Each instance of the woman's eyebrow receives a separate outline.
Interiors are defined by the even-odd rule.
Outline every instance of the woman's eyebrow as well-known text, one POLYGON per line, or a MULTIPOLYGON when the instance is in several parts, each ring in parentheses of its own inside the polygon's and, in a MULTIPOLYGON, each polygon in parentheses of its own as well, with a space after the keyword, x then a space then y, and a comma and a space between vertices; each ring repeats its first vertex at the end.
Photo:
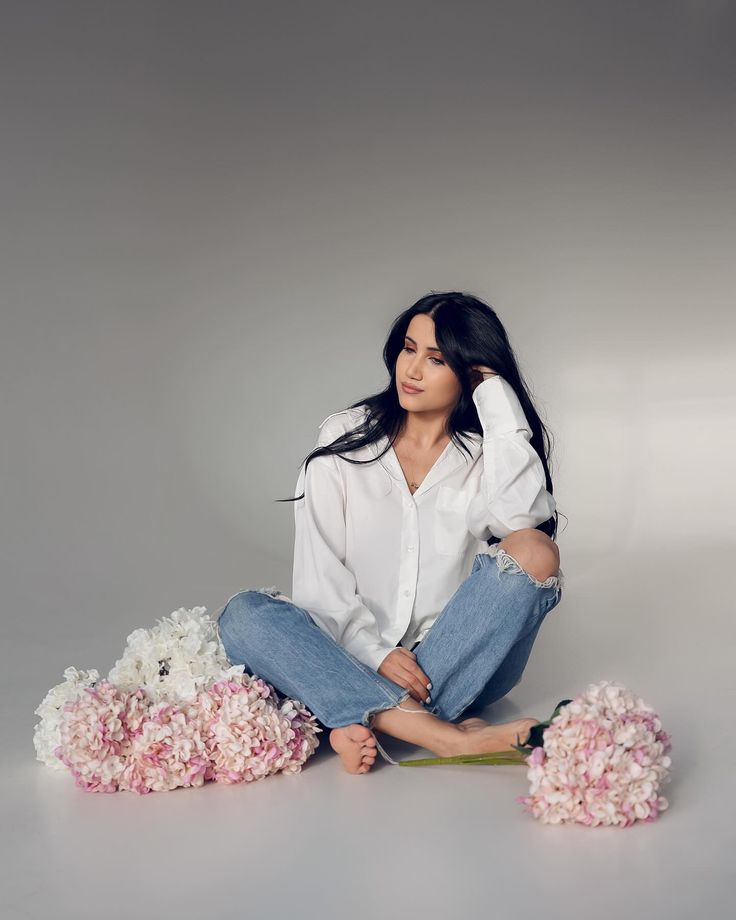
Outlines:
MULTIPOLYGON (((425 350, 429 351, 433 351, 437 352, 441 354, 442 353, 440 349, 435 347, 429 347, 425 350)), ((407 335, 406 334, 405 339, 411 342, 415 345, 418 344, 412 338, 407 335)))

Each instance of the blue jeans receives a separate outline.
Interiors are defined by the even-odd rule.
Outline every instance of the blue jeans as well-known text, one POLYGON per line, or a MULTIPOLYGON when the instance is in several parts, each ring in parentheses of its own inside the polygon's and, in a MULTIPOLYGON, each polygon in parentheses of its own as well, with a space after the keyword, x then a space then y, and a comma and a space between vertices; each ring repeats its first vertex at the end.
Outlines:
MULTIPOLYGON (((541 582, 521 568, 511 556, 494 544, 474 559, 471 574, 460 584, 428 632, 412 647, 418 664, 433 684, 425 708, 445 721, 454 721, 467 712, 477 712, 506 695, 520 680, 545 615, 560 602, 564 581, 562 571, 541 582)), ((394 707, 409 697, 410 692, 358 660, 318 626, 308 611, 262 590, 243 590, 228 601, 217 622, 219 634, 229 660, 273 685, 282 694, 302 702, 315 716, 319 725, 325 729, 358 723, 371 727, 376 713, 394 707)), ((378 744, 384 758, 393 762, 378 744)))

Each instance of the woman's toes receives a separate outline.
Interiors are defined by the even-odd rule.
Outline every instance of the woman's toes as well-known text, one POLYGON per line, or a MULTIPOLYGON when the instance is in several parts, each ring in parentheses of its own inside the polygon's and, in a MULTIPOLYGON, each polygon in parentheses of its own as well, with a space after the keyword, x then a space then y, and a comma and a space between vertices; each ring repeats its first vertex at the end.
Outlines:
POLYGON ((366 773, 375 759, 376 743, 375 737, 369 728, 360 724, 355 723, 350 725, 333 729, 330 734, 329 741, 334 750, 340 754, 345 769, 352 773, 366 773))

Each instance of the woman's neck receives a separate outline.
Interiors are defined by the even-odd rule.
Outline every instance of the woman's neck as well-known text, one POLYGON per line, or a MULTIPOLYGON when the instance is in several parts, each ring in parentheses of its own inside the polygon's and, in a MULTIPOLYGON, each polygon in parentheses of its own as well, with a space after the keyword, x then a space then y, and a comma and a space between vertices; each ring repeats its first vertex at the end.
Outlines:
POLYGON ((412 412, 408 411, 398 437, 403 442, 411 445, 421 451, 430 451, 439 445, 447 443, 450 439, 445 430, 447 415, 443 412, 412 412))

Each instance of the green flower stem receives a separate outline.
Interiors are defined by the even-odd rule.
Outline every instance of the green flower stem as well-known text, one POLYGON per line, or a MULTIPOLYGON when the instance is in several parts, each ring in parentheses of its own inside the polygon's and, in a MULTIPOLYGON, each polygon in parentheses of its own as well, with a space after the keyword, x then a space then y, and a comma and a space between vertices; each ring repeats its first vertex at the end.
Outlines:
POLYGON ((517 764, 525 764, 527 755, 512 751, 503 752, 457 755, 448 757, 424 758, 400 761, 399 766, 419 766, 439 764, 487 764, 494 765, 517 764))

